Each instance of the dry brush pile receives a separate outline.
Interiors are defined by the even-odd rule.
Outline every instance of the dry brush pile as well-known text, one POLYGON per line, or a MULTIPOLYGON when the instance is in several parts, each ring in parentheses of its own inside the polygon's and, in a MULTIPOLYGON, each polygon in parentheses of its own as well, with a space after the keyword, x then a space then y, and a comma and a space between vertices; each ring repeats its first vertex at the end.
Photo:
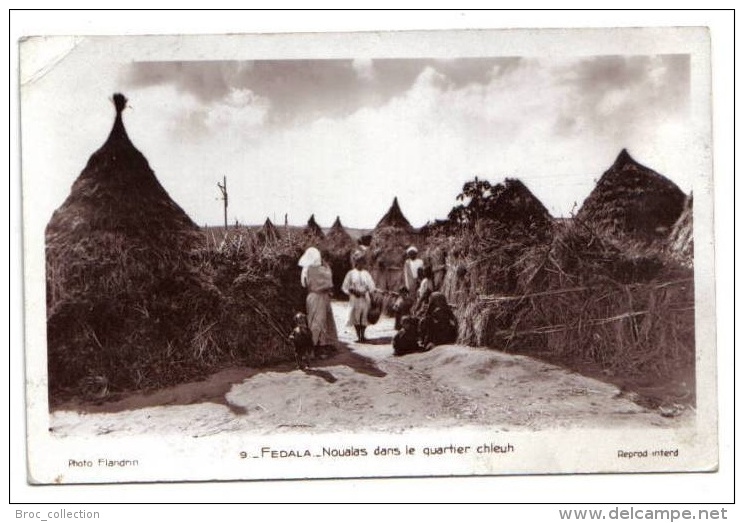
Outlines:
POLYGON ((217 348, 230 356, 226 361, 252 366, 260 366, 290 360, 293 356, 292 348, 285 341, 291 326, 294 313, 304 308, 304 291, 300 285, 297 261, 303 252, 304 240, 303 235, 289 233, 268 237, 259 230, 241 228, 228 232, 218 244, 208 240, 202 249, 194 252, 193 257, 201 272, 208 275, 220 294, 219 318, 211 340, 217 348))

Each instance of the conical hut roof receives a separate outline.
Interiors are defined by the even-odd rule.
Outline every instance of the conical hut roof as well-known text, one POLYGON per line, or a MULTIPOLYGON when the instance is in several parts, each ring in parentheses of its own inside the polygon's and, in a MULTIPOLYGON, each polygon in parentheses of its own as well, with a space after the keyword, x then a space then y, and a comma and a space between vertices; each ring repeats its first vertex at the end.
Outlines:
POLYGON ((270 242, 278 240, 281 236, 279 231, 269 218, 267 217, 259 233, 260 237, 265 241, 270 242))
POLYGON ((199 239, 198 227, 172 199, 158 181, 147 160, 131 142, 122 121, 122 112, 126 106, 127 99, 122 94, 115 94, 114 99, 116 115, 113 127, 105 143, 90 158, 86 166, 72 186, 70 194, 60 208, 56 210, 48 224, 46 232, 47 242, 51 244, 73 241, 93 233, 116 232, 157 247, 161 251, 170 249, 177 250, 194 246, 199 239))
POLYGON ((634 160, 624 148, 613 164, 603 175, 578 212, 576 218, 596 230, 613 235, 629 236, 635 239, 650 240, 665 238, 682 212, 685 200, 685 195, 676 184, 660 174, 634 160))
POLYGON ((329 239, 332 238, 336 241, 341 242, 346 242, 354 244, 354 240, 349 234, 343 226, 338 215, 332 226, 328 232, 327 236, 329 239))
POLYGON ((310 217, 304 230, 305 234, 312 237, 322 238, 325 236, 321 228, 317 223, 313 213, 310 217))
POLYGON ((405 260, 405 251, 408 246, 417 244, 417 233, 402 213, 396 196, 388 211, 378 223, 372 234, 372 240, 367 255, 367 264, 375 282, 380 289, 397 290, 403 285, 403 268, 405 260))
POLYGON ((341 216, 337 216, 331 227, 331 231, 339 231, 346 232, 341 222, 340 217, 341 216))
POLYGON ((389 209, 376 226, 375 230, 390 227, 400 228, 407 230, 413 230, 412 226, 401 211, 397 197, 395 197, 389 209))
POLYGON ((550 213, 542 203, 526 186, 520 179, 507 179, 501 184, 495 185, 492 189, 492 200, 490 217, 503 223, 510 224, 520 223, 530 228, 548 228, 552 220, 550 213))
POLYGON ((324 248, 332 255, 347 258, 349 253, 356 248, 356 243, 349 233, 345 229, 341 223, 340 219, 338 216, 327 234, 323 243, 324 248))

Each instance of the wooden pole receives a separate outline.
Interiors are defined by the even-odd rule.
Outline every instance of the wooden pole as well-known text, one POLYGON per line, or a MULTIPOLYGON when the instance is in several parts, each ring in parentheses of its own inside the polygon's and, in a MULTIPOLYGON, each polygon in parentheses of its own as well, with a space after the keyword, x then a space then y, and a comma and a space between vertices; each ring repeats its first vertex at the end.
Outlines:
POLYGON ((224 226, 226 232, 228 228, 227 214, 228 202, 228 197, 226 180, 226 176, 223 176, 223 182, 221 185, 218 181, 217 185, 220 190, 222 194, 223 205, 224 211, 224 226))

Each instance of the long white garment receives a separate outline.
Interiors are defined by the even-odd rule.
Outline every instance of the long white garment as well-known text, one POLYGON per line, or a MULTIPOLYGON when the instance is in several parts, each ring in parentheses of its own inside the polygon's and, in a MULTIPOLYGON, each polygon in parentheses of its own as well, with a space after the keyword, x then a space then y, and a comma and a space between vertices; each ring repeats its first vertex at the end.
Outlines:
POLYGON ((353 269, 347 273, 342 286, 342 291, 350 297, 350 312, 348 325, 368 325, 368 321, 367 316, 371 301, 370 293, 375 290, 375 284, 369 272, 365 270, 353 269))
POLYGON ((418 274, 418 269, 423 268, 424 264, 423 260, 419 258, 413 259, 408 258, 405 262, 404 267, 404 283, 410 294, 416 292, 416 281, 418 274))

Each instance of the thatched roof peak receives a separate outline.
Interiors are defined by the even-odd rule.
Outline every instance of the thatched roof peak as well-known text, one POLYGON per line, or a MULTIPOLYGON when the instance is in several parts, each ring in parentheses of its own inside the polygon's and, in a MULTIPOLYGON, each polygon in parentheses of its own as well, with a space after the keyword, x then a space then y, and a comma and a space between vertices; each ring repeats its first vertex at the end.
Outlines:
POLYGON ((265 232, 267 231, 271 231, 278 232, 276 227, 271 220, 267 217, 264 223, 262 228, 265 232))
POLYGON ((677 220, 682 212, 686 196, 675 183, 651 169, 639 163, 631 157, 627 150, 623 148, 613 164, 602 176, 594 189, 584 202, 576 217, 599 229, 632 236, 646 240, 655 239, 667 234, 669 229, 677 220))
POLYGON ((328 230, 327 238, 333 238, 337 240, 342 240, 346 243, 353 242, 353 240, 342 224, 339 217, 337 217, 329 231, 328 230))
POLYGON ((135 148, 129 138, 123 123, 122 114, 127 105, 128 100, 122 93, 115 93, 112 98, 112 101, 115 107, 116 113, 114 124, 110 133, 102 149, 106 147, 113 147, 118 145, 120 147, 128 147, 135 148))
POLYGON ((275 240, 280 238, 280 234, 278 230, 269 218, 267 217, 260 231, 260 235, 262 235, 265 240, 275 240))
POLYGON ((126 107, 128 100, 123 94, 119 93, 115 93, 112 98, 118 115, 120 115, 126 107))
POLYGON ((342 225, 339 217, 337 217, 325 238, 325 245, 330 251, 339 255, 348 260, 347 254, 354 247, 355 243, 351 236, 342 225))
POLYGON ((402 212, 398 200, 396 196, 387 212, 378 223, 376 227, 378 229, 386 227, 394 227, 409 230, 413 228, 402 212))
POLYGON ((631 156, 628 152, 627 149, 623 148, 617 157, 612 167, 621 168, 627 164, 635 164, 639 165, 631 156))
POLYGON ((507 178, 502 182, 491 187, 493 201, 488 215, 493 219, 505 224, 521 224, 537 232, 547 232, 552 222, 552 217, 544 205, 519 178, 507 178))
POLYGON ((662 186, 666 189, 672 191, 678 191, 682 200, 685 196, 676 184, 662 175, 640 163, 633 158, 626 149, 622 149, 615 160, 613 164, 603 175, 598 183, 599 186, 604 183, 615 182, 620 173, 632 172, 639 173, 642 182, 662 186))
POLYGON ((641 172, 644 176, 663 180, 668 186, 677 186, 660 174, 640 163, 631 156, 627 150, 628 149, 623 148, 616 158, 611 167, 604 173, 600 183, 602 183, 602 179, 617 175, 617 173, 628 171, 641 172))
POLYGON ((87 237, 91 231, 113 231, 144 241, 161 249, 180 250, 195 239, 198 228, 180 207, 173 201, 157 179, 146 158, 133 144, 128 137, 122 118, 127 101, 124 95, 117 93, 112 97, 116 112, 114 124, 105 143, 90 156, 86 166, 75 181, 68 197, 49 222, 47 231, 51 238, 61 235, 69 237, 67 241, 87 237))
POLYGON ((322 238, 324 234, 321 228, 318 224, 315 219, 314 214, 312 214, 309 219, 305 228, 305 233, 322 238))

